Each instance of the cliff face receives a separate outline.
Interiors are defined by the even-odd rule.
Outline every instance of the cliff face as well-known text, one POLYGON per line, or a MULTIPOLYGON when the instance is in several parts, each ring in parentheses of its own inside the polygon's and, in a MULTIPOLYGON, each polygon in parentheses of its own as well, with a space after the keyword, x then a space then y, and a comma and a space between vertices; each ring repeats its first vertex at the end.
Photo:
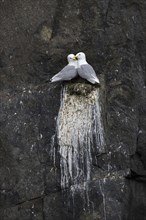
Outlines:
POLYGON ((145 185, 146 177, 146 68, 145 60, 146 54, 146 2, 142 0, 107 0, 91 1, 83 0, 79 1, 53 0, 9 1, 3 0, 0 4, 0 85, 1 107, 0 122, 1 120, 0 141, 0 215, 3 220, 29 219, 46 220, 92 219, 97 220, 146 220, 146 189, 145 185), (87 56, 88 61, 95 69, 102 85, 100 89, 93 87, 93 89, 83 81, 78 79, 68 84, 49 84, 48 80, 66 64, 66 56, 70 53, 76 53, 83 50, 87 56), (76 131, 80 131, 80 124, 82 130, 78 136, 76 131), (78 126, 76 123, 77 119, 81 120, 78 126), (67 134, 66 127, 69 131, 69 136, 64 136, 67 134), (88 135, 88 125, 91 131, 88 135), (103 136, 104 141, 99 144, 103 136), (80 92, 76 95, 77 88, 80 92), (91 88, 86 90, 86 86, 91 88), (70 151, 70 146, 74 147, 70 151), (73 142, 69 142, 73 138, 73 142))

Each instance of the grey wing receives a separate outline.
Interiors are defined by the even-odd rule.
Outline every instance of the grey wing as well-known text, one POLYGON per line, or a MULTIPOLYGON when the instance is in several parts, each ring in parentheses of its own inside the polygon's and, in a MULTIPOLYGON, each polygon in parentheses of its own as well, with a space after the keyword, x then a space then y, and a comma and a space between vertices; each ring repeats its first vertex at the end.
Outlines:
POLYGON ((54 82, 67 80, 71 80, 72 78, 76 77, 77 73, 77 71, 74 66, 66 65, 68 66, 66 66, 57 74, 51 78, 51 81, 54 82))
POLYGON ((93 68, 90 64, 85 64, 80 66, 79 75, 84 78, 88 80, 89 81, 94 84, 95 83, 99 83, 99 79, 97 77, 95 72, 93 68))
POLYGON ((84 64, 86 65, 81 65, 82 72, 83 72, 85 76, 90 77, 97 77, 95 72, 93 68, 90 64, 84 64))

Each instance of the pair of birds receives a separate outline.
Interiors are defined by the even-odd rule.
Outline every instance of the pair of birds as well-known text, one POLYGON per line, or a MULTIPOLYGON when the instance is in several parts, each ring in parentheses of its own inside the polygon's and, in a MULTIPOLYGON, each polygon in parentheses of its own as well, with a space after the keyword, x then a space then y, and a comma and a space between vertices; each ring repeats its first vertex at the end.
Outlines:
POLYGON ((88 81, 93 84, 98 83, 96 84, 100 84, 99 80, 97 77, 95 72, 93 68, 90 64, 88 64, 86 60, 86 55, 82 52, 80 52, 75 55, 74 54, 70 54, 67 56, 68 64, 58 73, 50 79, 51 82, 66 81, 70 80, 74 78, 78 75, 82 78, 86 79, 88 81))

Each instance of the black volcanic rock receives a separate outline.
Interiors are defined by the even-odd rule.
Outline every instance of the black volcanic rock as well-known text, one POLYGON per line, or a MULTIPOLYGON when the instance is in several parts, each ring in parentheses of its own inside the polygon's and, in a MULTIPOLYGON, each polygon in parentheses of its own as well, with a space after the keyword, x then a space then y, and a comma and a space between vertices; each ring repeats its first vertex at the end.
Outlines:
POLYGON ((10 1, 2 0, 0 4, 0 91, 1 102, 0 121, 1 126, 0 133, 0 220, 71 220, 75 219, 84 220, 146 220, 146 98, 146 64, 145 60, 146 54, 146 2, 142 0, 122 0, 116 1, 106 0, 92 1, 82 0, 78 1, 52 0, 10 1), (61 87, 65 85, 60 83, 52 84, 48 82, 50 78, 66 65, 66 56, 70 53, 76 53, 80 51, 85 52, 88 60, 95 70, 102 83, 100 89, 104 98, 102 102, 103 116, 107 146, 105 152, 94 156, 92 171, 93 181, 88 183, 88 198, 79 191, 74 194, 74 205, 71 195, 67 193, 68 189, 63 193, 60 186, 60 162, 56 134, 56 122, 60 104, 61 87), (50 153, 53 145, 56 150, 56 160, 55 167, 50 153))

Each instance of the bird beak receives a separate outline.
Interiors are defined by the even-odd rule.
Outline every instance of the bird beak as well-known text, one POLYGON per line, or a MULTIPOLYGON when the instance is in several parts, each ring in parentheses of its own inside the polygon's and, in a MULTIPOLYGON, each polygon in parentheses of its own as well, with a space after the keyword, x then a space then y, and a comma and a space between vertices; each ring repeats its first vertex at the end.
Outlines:
POLYGON ((78 60, 76 56, 75 57, 74 55, 73 60, 78 60))

